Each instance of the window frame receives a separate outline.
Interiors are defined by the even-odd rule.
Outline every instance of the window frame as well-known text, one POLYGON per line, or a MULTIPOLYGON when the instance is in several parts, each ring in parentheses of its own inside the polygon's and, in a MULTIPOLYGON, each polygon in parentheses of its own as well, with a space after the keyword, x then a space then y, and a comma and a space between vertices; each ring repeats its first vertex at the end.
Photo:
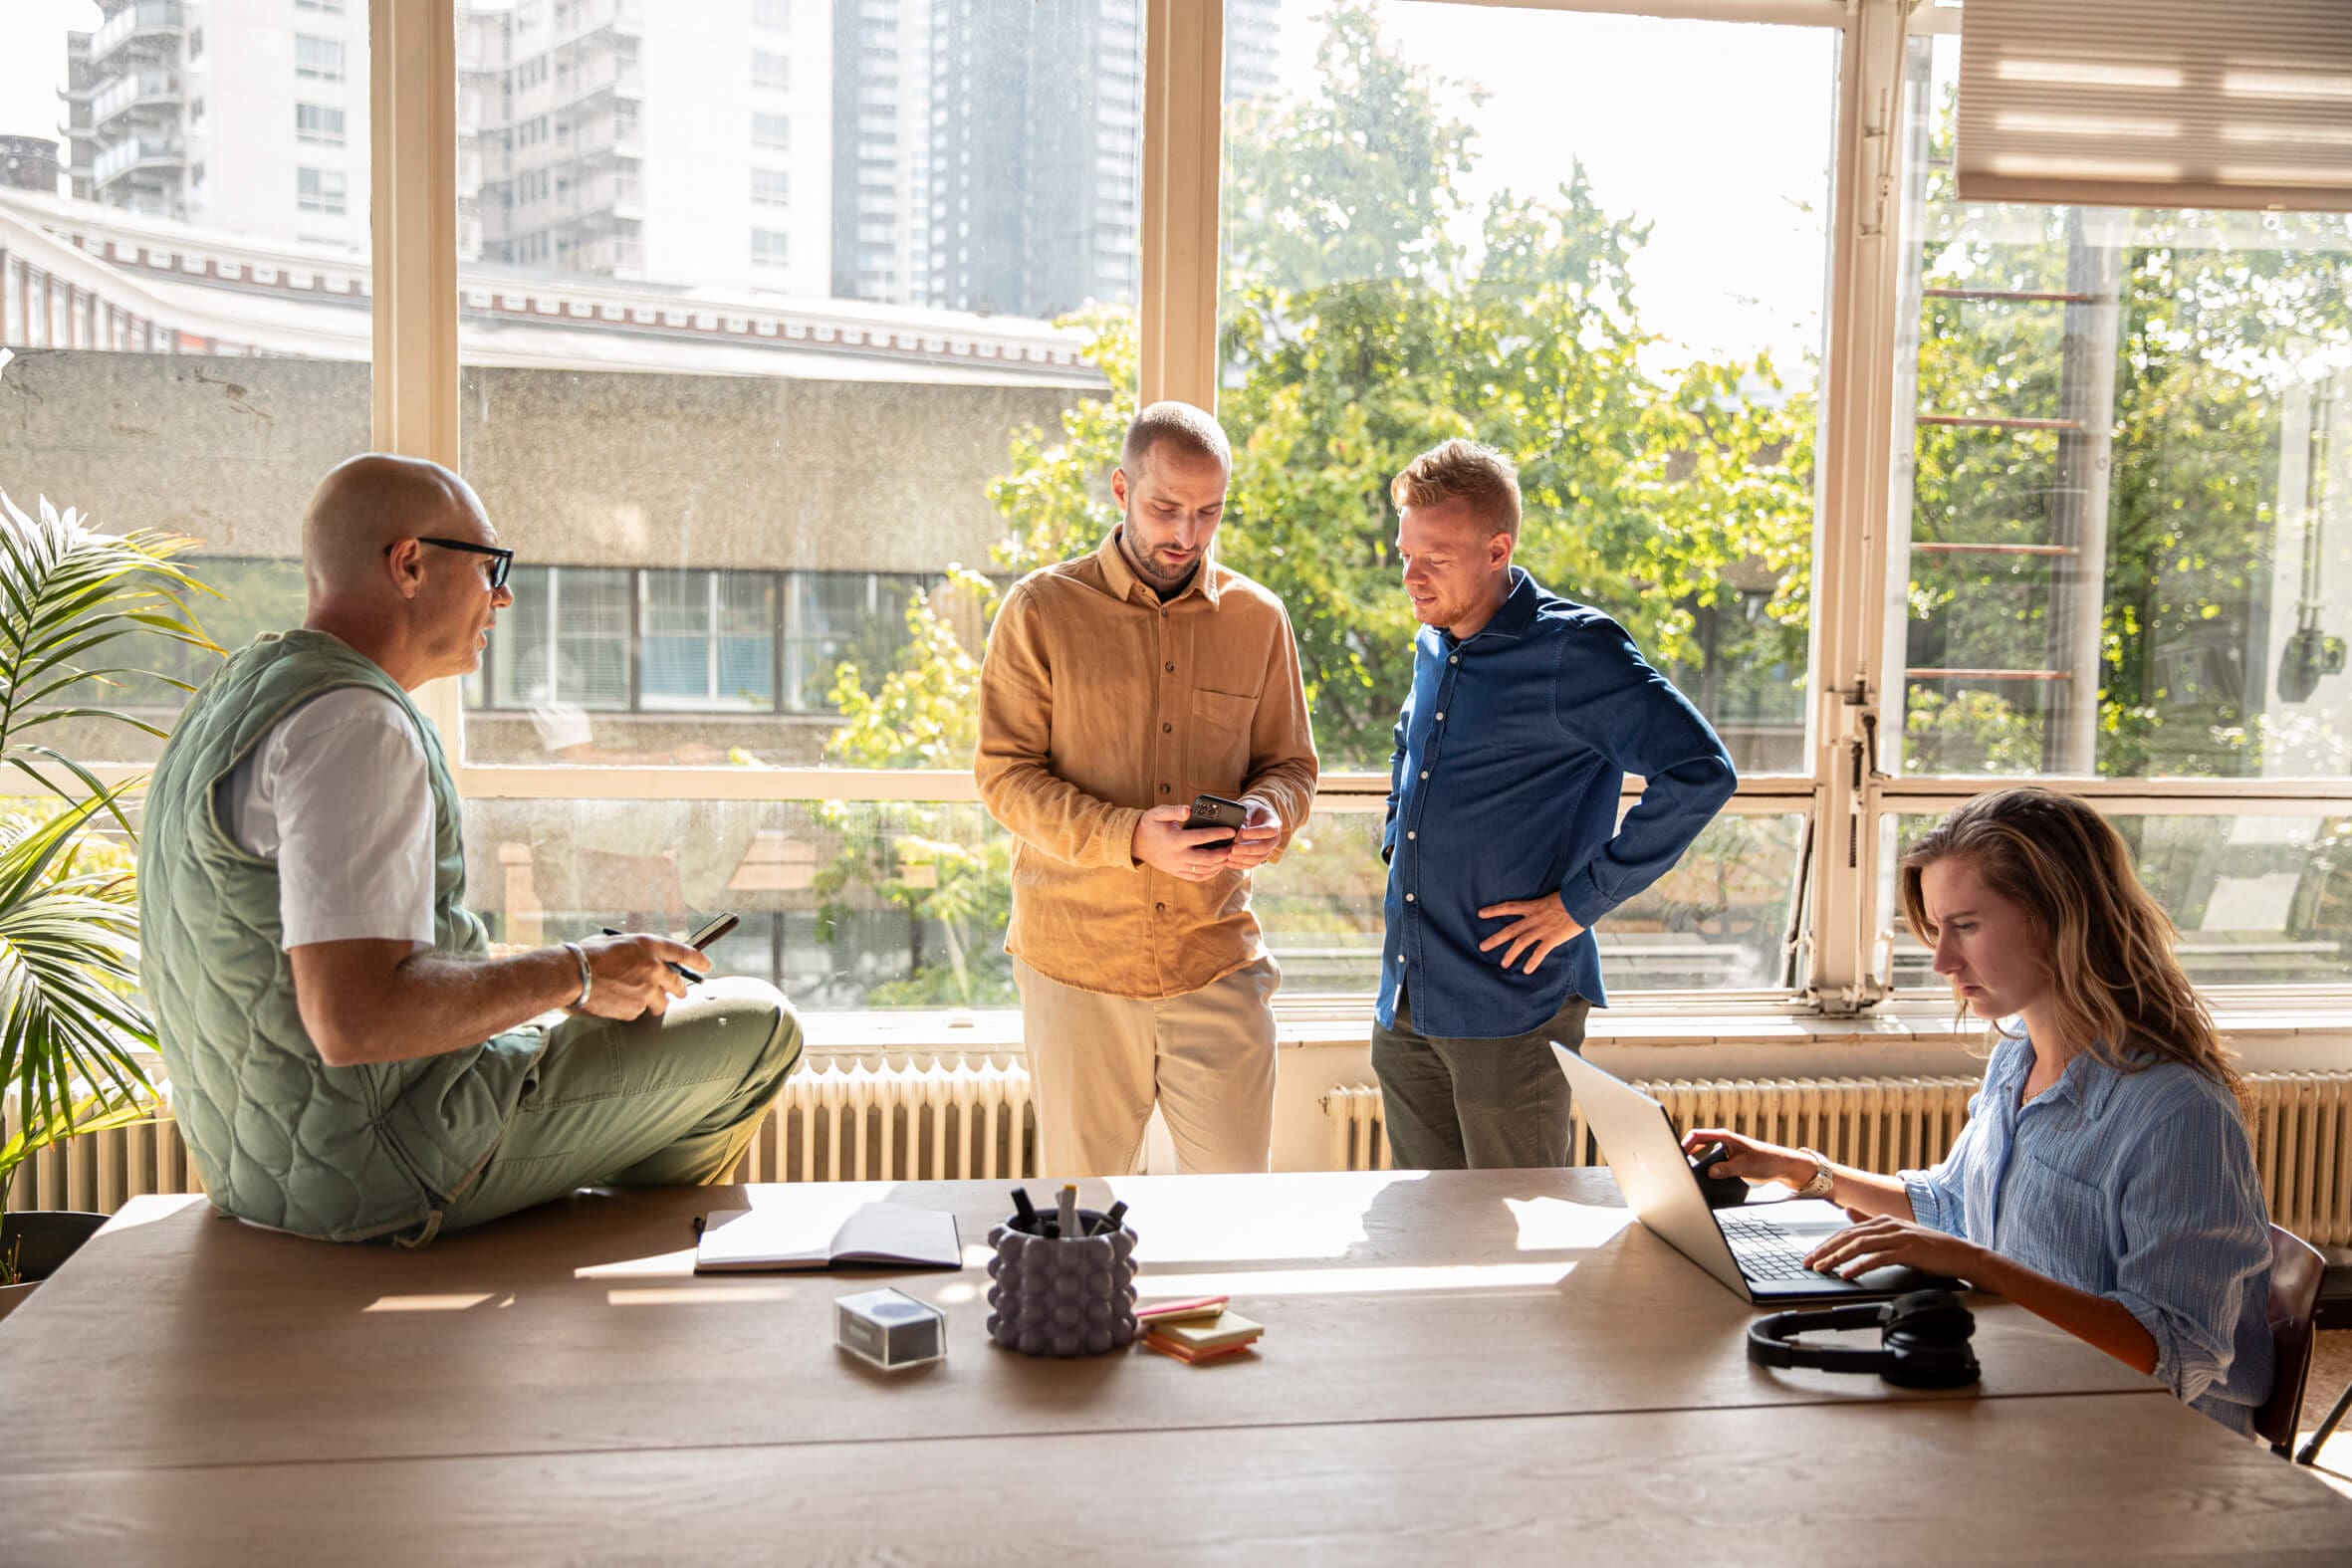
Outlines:
POLYGON ((345 170, 299 165, 297 169, 297 207, 299 211, 328 216, 348 216, 350 180, 345 170))
POLYGON ((298 32, 294 36, 294 65, 296 80, 329 83, 342 83, 348 81, 348 50, 343 40, 298 32), (322 58, 313 63, 305 64, 305 45, 317 47, 310 52, 322 58), (332 55, 331 61, 326 58, 330 51, 332 55))
POLYGON ((633 650, 635 700, 629 712, 635 715, 717 714, 777 716, 785 713, 777 687, 785 632, 784 572, 769 567, 747 571, 713 567, 639 568, 635 570, 638 632, 633 650), (771 692, 765 701, 727 696, 723 687, 725 643, 730 640, 729 616, 732 612, 725 591, 729 582, 765 578, 771 598, 764 634, 767 647, 765 663, 771 692), (699 642, 703 665, 702 693, 691 696, 655 693, 651 681, 652 645, 656 639, 699 642), (656 585, 699 578, 703 628, 697 636, 654 629, 656 585))
MULTIPOLYGON (((1652 992, 1627 995, 1629 1005, 1766 1018, 1857 1015, 1891 1000, 1879 958, 1881 828, 1892 815, 1945 808, 2009 780, 1881 774, 1873 750, 1888 673, 1885 596, 1895 356, 1905 50, 1912 35, 1959 30, 1957 11, 1882 0, 1433 0, 1720 22, 1833 28, 1842 38, 1834 122, 1829 286, 1821 369, 1812 626, 1804 772, 1743 778, 1732 813, 1808 813, 1809 858, 1799 871, 1802 910, 1791 988, 1733 996, 1652 992)), ((412 5, 376 0, 369 10, 375 302, 374 432, 378 448, 458 463, 455 25, 451 0, 412 5)), ((1218 228, 1224 5, 1207 0, 1145 0, 1139 395, 1214 404, 1221 254, 1218 228)), ((482 766, 463 761, 460 683, 440 681, 419 698, 446 738, 460 794, 474 798, 977 801, 969 771, 482 766)), ((2352 780, 2067 780, 2063 786, 2118 814, 2352 814, 2352 780)), ((2234 1008, 2352 1008, 2352 987, 2211 987, 2234 1008)), ((1388 791, 1385 774, 1326 774, 1316 795, 1317 811, 1379 811, 1388 791)), ((1368 1009, 1370 998, 1299 999, 1310 1008, 1368 1009)))
POLYGON ((344 108, 297 101, 296 106, 296 137, 298 145, 341 149, 348 145, 348 112, 344 108), (315 118, 315 124, 305 124, 306 112, 315 118))

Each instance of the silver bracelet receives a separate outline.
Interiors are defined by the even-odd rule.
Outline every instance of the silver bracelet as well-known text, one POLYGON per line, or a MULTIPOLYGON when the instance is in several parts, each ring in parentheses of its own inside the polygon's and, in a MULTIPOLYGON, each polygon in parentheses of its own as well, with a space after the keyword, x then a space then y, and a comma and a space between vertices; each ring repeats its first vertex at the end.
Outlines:
POLYGON ((581 984, 579 996, 572 1006, 576 1008, 585 1008, 589 1000, 592 988, 592 974, 588 957, 581 944, 567 941, 561 945, 574 956, 578 966, 581 984))

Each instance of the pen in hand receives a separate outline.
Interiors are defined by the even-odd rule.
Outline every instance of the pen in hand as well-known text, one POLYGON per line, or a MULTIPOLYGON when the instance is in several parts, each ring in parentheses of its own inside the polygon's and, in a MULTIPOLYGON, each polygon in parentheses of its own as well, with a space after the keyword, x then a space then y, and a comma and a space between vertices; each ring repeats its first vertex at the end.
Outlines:
MULTIPOLYGON (((667 966, 689 984, 697 984, 704 977, 677 962, 664 960, 667 966)), ((603 936, 620 937, 626 934, 611 928, 599 928, 603 936)))

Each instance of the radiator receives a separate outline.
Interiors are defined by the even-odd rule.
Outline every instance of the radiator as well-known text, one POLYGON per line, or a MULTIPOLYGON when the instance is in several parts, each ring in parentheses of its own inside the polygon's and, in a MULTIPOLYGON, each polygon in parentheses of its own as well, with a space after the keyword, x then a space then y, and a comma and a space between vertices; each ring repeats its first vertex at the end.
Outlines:
MULTIPOLYGON (((18 1166, 6 1196, 9 1210, 50 1209, 112 1213, 130 1197, 153 1193, 201 1193, 201 1182, 175 1124, 166 1114, 158 1119, 82 1136, 45 1147, 18 1166)), ((13 1089, 0 1096, 0 1143, 21 1132, 18 1095, 13 1089)))
MULTIPOLYGON (((1647 1080, 1635 1086, 1663 1102, 1679 1129, 1714 1126, 1785 1145, 1814 1147, 1834 1160, 1877 1171, 1922 1167, 1943 1157, 1960 1131, 1978 1079, 1956 1077, 1864 1079, 1647 1080)), ((2247 1075, 2243 1105, 2272 1221, 2317 1245, 2352 1244, 2352 1073, 2267 1073, 2247 1075)), ((1376 1085, 1347 1085, 1327 1091, 1321 1101, 1327 1121, 1327 1161, 1333 1169, 1389 1169, 1390 1159, 1376 1085)), ((1571 1110, 1571 1165, 1603 1163, 1581 1114, 1571 1110)))
POLYGON ((755 1135, 739 1179, 746 1181, 1016 1179, 1036 1174, 1034 1118, 1026 1066, 958 1060, 951 1065, 932 1063, 902 1067, 831 1064, 795 1073, 755 1135))
MULTIPOLYGON (((904 1068, 828 1062, 794 1073, 758 1129, 739 1174, 743 1181, 926 1180, 964 1178, 1021 1179, 1037 1172, 1029 1072, 1017 1063, 920 1060, 904 1068)), ((175 1124, 168 1117, 79 1137, 40 1152, 19 1167, 7 1193, 9 1209, 67 1209, 112 1213, 132 1195, 203 1191, 175 1124)), ((0 1102, 0 1141, 18 1131, 17 1101, 12 1090, 0 1102)))

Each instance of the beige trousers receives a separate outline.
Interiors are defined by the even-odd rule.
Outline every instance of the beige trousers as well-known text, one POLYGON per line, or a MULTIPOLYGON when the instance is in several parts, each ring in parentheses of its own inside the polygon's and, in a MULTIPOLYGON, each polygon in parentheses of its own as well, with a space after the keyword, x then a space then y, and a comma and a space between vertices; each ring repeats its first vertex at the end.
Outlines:
POLYGON ((1156 1097, 1185 1173, 1262 1172, 1269 1170, 1276 1075, 1276 1030, 1271 1002, 1282 978, 1273 958, 1264 958, 1191 994, 1162 1000, 1135 1000, 1085 992, 1049 979, 1015 958, 1013 968, 1022 999, 1025 1044, 1038 1125, 1041 1175, 1056 1178, 1137 1174, 1142 1168, 1146 1128, 1156 1097))

